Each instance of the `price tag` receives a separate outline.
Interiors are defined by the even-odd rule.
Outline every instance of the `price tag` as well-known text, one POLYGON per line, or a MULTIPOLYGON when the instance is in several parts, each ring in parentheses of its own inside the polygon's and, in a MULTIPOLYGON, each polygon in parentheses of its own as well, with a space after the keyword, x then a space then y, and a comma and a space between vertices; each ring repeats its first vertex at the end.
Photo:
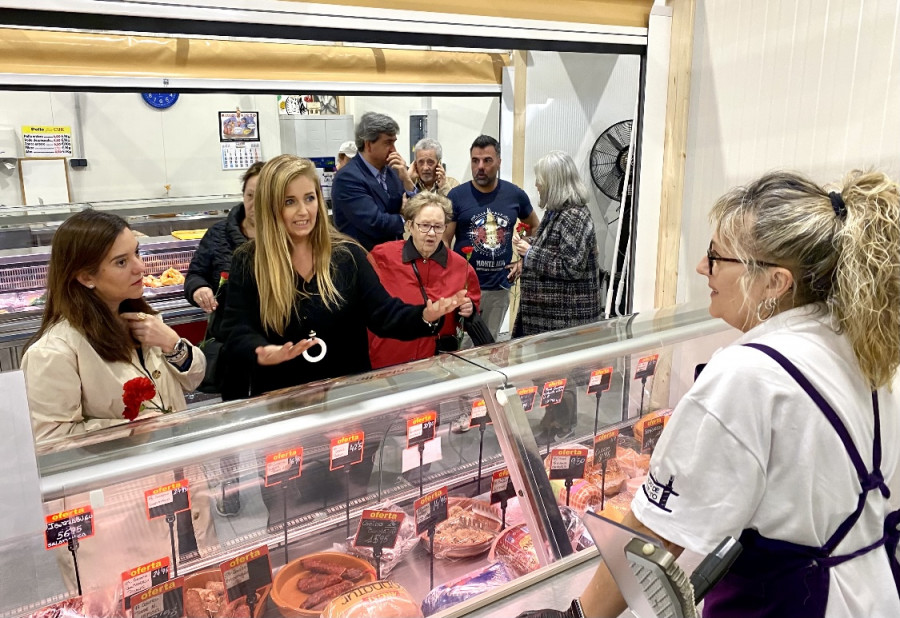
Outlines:
POLYGON ((594 467, 600 467, 605 462, 615 457, 617 445, 618 430, 614 429, 597 435, 594 439, 594 454, 593 463, 594 467))
POLYGON ((272 583, 272 573, 270 564, 268 546, 264 545, 220 564, 220 568, 225 584, 227 600, 231 602, 255 592, 261 588, 272 583))
POLYGON ((360 431, 337 438, 331 439, 330 458, 330 470, 334 470, 342 468, 349 465, 354 465, 360 463, 363 457, 364 432, 360 431))
POLYGON ((354 542, 355 547, 372 547, 379 546, 383 548, 391 548, 395 547, 400 526, 405 517, 403 513, 392 511, 368 510, 363 510, 354 542))
POLYGON ((301 446, 274 453, 266 456, 265 479, 265 487, 269 487, 297 478, 301 475, 302 467, 303 450, 301 446))
POLYGON ((603 368, 591 372, 588 383, 587 394, 594 394, 608 391, 611 386, 611 380, 613 372, 613 366, 603 368))
POLYGON ((508 469, 497 470, 492 475, 490 501, 491 504, 502 502, 504 500, 508 500, 516 496, 515 490, 508 469))
POLYGON ((421 444, 434 439, 437 423, 437 415, 435 411, 429 411, 422 414, 417 415, 407 420, 407 448, 421 444))
POLYGON ((566 378, 563 378, 555 380, 549 381, 544 384, 541 395, 540 406, 544 407, 561 403, 563 396, 567 380, 566 378))
POLYGON ((93 509, 89 506, 75 508, 46 516, 45 521, 46 526, 45 531, 46 549, 51 549, 63 545, 67 545, 70 540, 90 537, 94 535, 93 516, 93 509))
POLYGON ((634 379, 641 379, 648 378, 654 375, 658 359, 660 354, 654 354, 640 359, 635 374, 634 379))
POLYGON ((476 427, 480 424, 491 424, 492 422, 488 413, 487 407, 484 399, 480 399, 473 402, 470 417, 470 427, 476 427))
POLYGON ((425 495, 414 502, 414 507, 416 522, 416 534, 419 535, 436 526, 448 518, 448 489, 444 487, 425 495))
POLYGON ((145 500, 147 509, 148 519, 152 519, 173 514, 190 509, 189 486, 188 479, 183 479, 145 492, 145 500))
POLYGON ((588 448, 565 448, 561 449, 552 449, 550 455, 551 461, 549 478, 552 480, 565 479, 572 479, 583 478, 587 459, 588 452, 588 448))
POLYGON ((666 417, 657 417, 643 421, 643 433, 641 447, 641 453, 646 454, 651 453, 659 440, 665 424, 666 417))
POLYGON ((523 408, 526 413, 532 410, 535 402, 537 390, 537 385, 523 388, 517 390, 523 408))
POLYGON ((166 582, 169 578, 169 557, 164 557, 123 572, 121 576, 123 591, 123 602, 125 610, 131 609, 131 597, 137 594, 166 582))
POLYGON ((183 587, 184 577, 179 577, 173 580, 165 582, 140 593, 134 595, 128 600, 132 610, 132 618, 180 618, 184 616, 183 587))

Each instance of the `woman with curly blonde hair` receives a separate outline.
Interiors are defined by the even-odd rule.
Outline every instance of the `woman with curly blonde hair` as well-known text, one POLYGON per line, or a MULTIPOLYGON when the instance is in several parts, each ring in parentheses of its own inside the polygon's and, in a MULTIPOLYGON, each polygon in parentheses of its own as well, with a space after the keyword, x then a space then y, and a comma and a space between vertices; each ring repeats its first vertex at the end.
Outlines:
POLYGON ((231 399, 323 379, 370 370, 367 329, 381 336, 410 340, 436 333, 443 315, 455 310, 465 299, 465 291, 424 304, 410 305, 388 295, 358 242, 336 231, 330 223, 314 163, 292 155, 281 155, 267 162, 260 173, 255 198, 258 236, 235 252, 229 283, 229 299, 223 326, 228 340, 222 351, 223 398, 231 399))
MULTIPOLYGON (((899 186, 879 172, 852 172, 832 191, 792 172, 773 172, 720 198, 710 214, 714 230, 707 252, 696 268, 710 284, 710 313, 743 332, 737 342, 717 352, 678 405, 652 457, 649 474, 624 524, 660 538, 675 555, 685 548, 704 555, 725 536, 739 537, 744 550, 730 571, 706 596, 704 616, 725 616, 900 616, 900 566, 896 555, 900 506, 900 389, 896 388, 900 349, 900 203, 899 186)), ((606 568, 600 569, 580 600, 586 616, 616 616, 625 606, 606 568)))

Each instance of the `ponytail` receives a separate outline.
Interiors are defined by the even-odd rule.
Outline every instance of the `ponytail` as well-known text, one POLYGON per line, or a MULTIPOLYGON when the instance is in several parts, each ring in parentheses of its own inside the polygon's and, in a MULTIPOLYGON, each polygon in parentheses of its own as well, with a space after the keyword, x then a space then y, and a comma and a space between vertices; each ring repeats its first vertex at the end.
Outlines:
POLYGON ((835 246, 839 251, 828 302, 841 327, 850 341, 864 376, 873 388, 889 385, 900 363, 900 192, 897 185, 880 172, 865 172, 853 171, 845 177, 840 196, 846 206, 846 217, 835 232, 835 246))

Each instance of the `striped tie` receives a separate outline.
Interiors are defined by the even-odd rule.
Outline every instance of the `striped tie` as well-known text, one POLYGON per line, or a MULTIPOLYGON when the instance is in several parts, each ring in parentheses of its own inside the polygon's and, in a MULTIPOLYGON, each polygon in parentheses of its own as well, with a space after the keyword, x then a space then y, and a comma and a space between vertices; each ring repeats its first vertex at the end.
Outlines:
POLYGON ((388 191, 386 177, 386 167, 381 170, 377 176, 377 178, 380 184, 386 193, 388 191))

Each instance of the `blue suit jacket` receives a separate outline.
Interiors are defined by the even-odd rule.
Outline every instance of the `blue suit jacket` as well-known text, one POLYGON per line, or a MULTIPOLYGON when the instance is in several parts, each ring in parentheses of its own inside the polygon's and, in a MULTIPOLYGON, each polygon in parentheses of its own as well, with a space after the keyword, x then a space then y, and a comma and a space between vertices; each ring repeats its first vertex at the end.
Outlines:
POLYGON ((387 168, 386 179, 388 187, 387 193, 365 164, 361 154, 353 158, 335 174, 332 189, 332 206, 334 222, 338 230, 356 239, 368 250, 381 243, 401 239, 404 231, 403 220, 399 213, 401 208, 404 189, 396 172, 392 168, 387 168))

